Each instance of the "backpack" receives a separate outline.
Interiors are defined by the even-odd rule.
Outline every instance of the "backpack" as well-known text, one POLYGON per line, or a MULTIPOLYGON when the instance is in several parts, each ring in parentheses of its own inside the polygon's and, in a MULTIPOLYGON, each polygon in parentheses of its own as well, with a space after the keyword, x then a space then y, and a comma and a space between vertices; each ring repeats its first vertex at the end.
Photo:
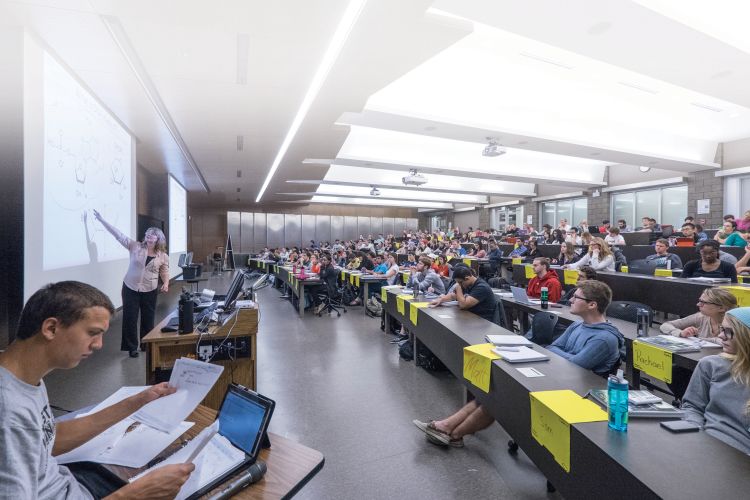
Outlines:
POLYGON ((417 364, 428 371, 447 371, 447 367, 427 348, 424 344, 420 343, 419 350, 417 354, 417 364))
POLYGON ((399 348, 399 356, 403 359, 407 361, 413 360, 414 356, 413 349, 413 345, 411 341, 407 339, 403 341, 398 344, 399 348))
POLYGON ((383 308, 380 302, 372 296, 367 302, 365 307, 370 314, 374 316, 380 317, 382 314, 383 308))

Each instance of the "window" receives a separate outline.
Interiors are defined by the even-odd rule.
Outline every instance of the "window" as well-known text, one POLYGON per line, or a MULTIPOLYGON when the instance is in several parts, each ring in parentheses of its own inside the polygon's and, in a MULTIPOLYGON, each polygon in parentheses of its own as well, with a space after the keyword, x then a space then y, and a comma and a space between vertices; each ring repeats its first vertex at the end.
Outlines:
POLYGON ((620 219, 624 219, 629 227, 634 229, 641 226, 641 218, 646 217, 652 217, 660 224, 666 224, 673 225, 678 231, 688 213, 687 206, 687 185, 681 185, 672 187, 631 192, 625 192, 612 194, 611 203, 612 218, 613 223, 620 219))
POLYGON ((571 226, 577 226, 583 220, 587 220, 588 201, 587 198, 577 198, 573 199, 547 202, 541 203, 542 216, 541 214, 542 224, 549 224, 555 229, 562 218, 566 219, 571 226))

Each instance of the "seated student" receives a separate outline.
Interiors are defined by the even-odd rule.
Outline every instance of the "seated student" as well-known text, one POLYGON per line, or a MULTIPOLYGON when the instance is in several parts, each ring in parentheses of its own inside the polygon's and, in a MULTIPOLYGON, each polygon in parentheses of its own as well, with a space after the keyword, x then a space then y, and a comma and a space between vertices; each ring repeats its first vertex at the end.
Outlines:
POLYGON ((484 244, 480 242, 476 246, 476 251, 474 255, 476 258, 480 258, 481 259, 486 258, 487 254, 484 244))
POLYGON ((468 310, 489 321, 493 321, 495 314, 497 304, 493 291, 486 281, 473 275, 472 270, 467 266, 455 266, 453 276, 453 278, 457 285, 453 289, 453 291, 441 296, 430 303, 430 307, 434 307, 439 305, 444 302, 453 301, 457 301, 460 309, 468 310))
POLYGON ((746 232, 750 232, 750 210, 746 210, 743 215, 743 218, 735 220, 737 229, 746 232))
POLYGON ((642 223, 641 227, 636 228, 636 232, 653 232, 655 229, 651 221, 653 220, 649 217, 642 217, 642 223))
POLYGON ((573 244, 574 245, 582 245, 582 238, 578 234, 578 228, 572 227, 566 231, 566 236, 565 241, 573 244))
POLYGON ((709 239, 707 233, 705 233, 704 228, 701 224, 695 224, 696 232, 697 233, 699 238, 699 242, 702 241, 709 239))
MULTIPOLYGON (((575 322, 566 329, 565 333, 547 349, 582 367, 591 370, 600 375, 606 375, 620 362, 620 349, 624 344, 624 337, 613 325, 606 320, 605 311, 611 302, 612 292, 606 284, 595 281, 586 281, 577 288, 571 306, 570 312, 581 317, 582 321, 575 322)), ((442 420, 423 422, 415 419, 413 423, 426 434, 428 441, 436 445, 456 447, 463 447, 463 437, 477 432, 490 426, 495 419, 474 399, 454 414, 442 420)))
POLYGON ((501 267, 503 255, 503 251, 499 249, 497 242, 494 240, 490 240, 489 245, 490 251, 488 255, 491 270, 494 275, 497 271, 501 267))
POLYGON ((47 285, 32 295, 22 310, 14 341, 0 357, 0 497, 23 499, 80 499, 101 498, 114 493, 113 498, 173 498, 194 469, 191 463, 169 465, 156 470, 129 484, 106 474, 97 475, 95 469, 67 467, 58 464, 55 457, 78 447, 154 400, 176 392, 165 383, 158 384, 92 415, 56 423, 53 418, 43 377, 56 369, 71 369, 103 346, 103 338, 115 309, 107 296, 90 285, 72 281, 66 281, 47 285))
POLYGON ((619 219, 617 222, 617 226, 620 231, 620 233, 627 233, 632 232, 632 228, 631 227, 627 225, 626 221, 623 219, 619 219))
MULTIPOLYGON (((597 280, 597 274, 595 270, 589 266, 582 266, 578 271, 578 275, 576 285, 577 286, 585 281, 592 280, 597 280)), ((571 298, 576 291, 576 287, 574 287, 564 293, 560 300, 558 302, 559 304, 569 306, 571 302, 571 298)))
POLYGON ((444 256, 440 255, 436 259, 431 267, 439 276, 444 277, 449 277, 450 273, 450 267, 447 263, 444 256))
POLYGON ((719 259, 719 243, 714 240, 706 240, 698 245, 700 258, 689 262, 684 265, 681 277, 684 278, 701 277, 714 278, 729 278, 733 283, 737 283, 737 274, 734 266, 719 259))
POLYGON ((703 232, 703 240, 701 238, 696 230, 696 225, 691 222, 685 222, 681 228, 681 233, 684 237, 688 238, 692 238, 695 244, 708 238, 703 232))
POLYGON ((706 356, 699 361, 695 369, 682 402, 682 409, 685 413, 684 419, 699 425, 710 435, 738 449, 744 453, 750 454, 750 433, 748 429, 748 403, 750 399, 750 306, 729 310, 725 315, 719 331, 719 337, 722 341, 723 352, 718 355, 706 356))
POLYGON ((714 240, 718 241, 721 245, 732 246, 745 247, 747 244, 743 234, 738 231, 736 221, 732 220, 723 222, 723 229, 715 235, 714 240))
POLYGON ((581 244, 584 245, 589 245, 591 242, 593 238, 592 234, 590 232, 586 231, 581 234, 581 244))
MULTIPOLYGON (((376 277, 385 279, 388 285, 396 285, 399 278, 399 267, 396 262, 396 255, 391 253, 385 254, 385 260, 382 265, 384 271, 375 271, 371 272, 367 271, 366 274, 371 274, 376 277)), ((383 282, 374 282, 369 284, 368 289, 368 300, 381 293, 383 282)))
POLYGON ((411 268, 415 266, 416 266, 417 260, 416 262, 416 257, 414 253, 408 253, 407 256, 407 260, 402 265, 402 267, 407 268, 411 268))
POLYGON ((426 256, 421 256, 414 269, 410 274, 406 287, 412 289, 416 288, 423 293, 432 289, 432 293, 441 294, 445 293, 445 286, 441 278, 432 268, 432 259, 426 256))
POLYGON ((668 239, 660 238, 655 242, 655 254, 648 255, 645 259, 646 261, 651 263, 658 268, 678 269, 682 268, 682 262, 679 256, 673 253, 668 253, 669 243, 668 239))
POLYGON ((738 261, 735 265, 735 268, 738 274, 746 275, 750 274, 750 245, 745 247, 745 254, 738 261))
POLYGON ((605 219, 602 221, 602 225, 599 226, 599 233, 604 234, 604 233, 608 233, 611 227, 610 221, 609 219, 605 219))
POLYGON ((580 260, 570 265, 566 265, 565 268, 577 269, 583 266, 587 265, 598 271, 615 271, 615 261, 614 256, 607 245, 602 238, 594 238, 587 253, 582 256, 580 260))
POLYGON ((626 244, 624 237, 620 233, 620 229, 616 227, 611 227, 608 232, 607 236, 604 239, 605 241, 610 247, 615 246, 622 246, 626 244))
POLYGON ((558 302, 562 294, 562 286, 559 280, 557 273, 549 268, 550 264, 549 259, 542 257, 538 257, 533 260, 532 267, 535 276, 529 280, 526 291, 529 298, 537 298, 541 297, 541 287, 547 287, 548 291, 548 298, 549 302, 558 302))
POLYGON ((525 249, 516 255, 518 257, 522 257, 527 262, 532 261, 536 258, 541 257, 541 255, 536 239, 530 238, 526 244, 525 249))
POLYGON ((561 244, 561 248, 560 253, 556 259, 552 259, 552 264, 563 266, 567 264, 572 264, 576 262, 580 259, 580 255, 577 253, 575 248, 573 244, 569 242, 565 242, 561 244))
POLYGON ((314 274, 318 274, 320 273, 320 269, 321 267, 317 256, 316 255, 312 255, 310 259, 310 272, 314 274))

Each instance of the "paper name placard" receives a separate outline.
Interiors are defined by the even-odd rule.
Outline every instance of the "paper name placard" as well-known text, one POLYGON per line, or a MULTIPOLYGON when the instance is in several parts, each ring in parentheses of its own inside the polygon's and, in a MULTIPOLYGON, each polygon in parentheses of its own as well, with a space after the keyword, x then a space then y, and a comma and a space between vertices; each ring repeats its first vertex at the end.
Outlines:
POLYGON ((430 303, 426 302, 410 302, 410 320, 416 327, 417 323, 418 313, 418 309, 428 307, 430 303))
POLYGON ((387 291, 385 288, 381 288, 381 299, 383 303, 387 303, 387 291))
POLYGON ((564 279, 564 285, 576 285, 578 280, 579 274, 578 270, 572 269, 563 269, 564 279))
POLYGON ((514 265, 518 265, 522 264, 522 258, 518 257, 514 257, 513 259, 512 257, 512 264, 514 265))
POLYGON ((410 274, 411 273, 405 272, 402 275, 402 279, 404 284, 408 283, 409 278, 410 274))
POLYGON ((672 352, 644 342, 633 341, 633 364, 634 368, 644 372, 651 376, 668 383, 672 383, 672 352))
POLYGON ((463 261, 463 263, 470 267, 471 267, 471 265, 472 259, 466 258, 464 258, 463 261))
POLYGON ((531 432, 536 441, 547 449, 566 472, 570 472, 571 467, 570 452, 570 424, 586 422, 607 421, 607 414, 597 404, 583 398, 574 392, 569 390, 530 392, 531 426, 531 432))
POLYGON ((672 277, 674 275, 673 274, 672 270, 668 269, 661 269, 657 268, 654 272, 654 276, 668 277, 672 277))
MULTIPOLYGON (((736 286, 728 286, 720 287, 725 289, 735 296, 739 307, 745 307, 750 306, 750 288, 734 285, 736 286)), ((738 280, 742 277, 738 276, 738 280)), ((745 279, 744 281, 746 282, 749 280, 745 279)))
POLYGON ((527 264, 524 266, 525 270, 525 277, 527 278, 531 278, 535 277, 535 274, 533 270, 533 266, 529 264, 527 264))
POLYGON ((413 298, 411 295, 405 294, 401 294, 403 295, 397 295, 397 312, 403 315, 405 314, 404 305, 404 300, 407 300, 413 298))
POLYGON ((501 358, 492 351, 495 345, 488 343, 465 347, 463 352, 464 356, 463 373, 464 378, 485 392, 489 393, 492 361, 501 358))

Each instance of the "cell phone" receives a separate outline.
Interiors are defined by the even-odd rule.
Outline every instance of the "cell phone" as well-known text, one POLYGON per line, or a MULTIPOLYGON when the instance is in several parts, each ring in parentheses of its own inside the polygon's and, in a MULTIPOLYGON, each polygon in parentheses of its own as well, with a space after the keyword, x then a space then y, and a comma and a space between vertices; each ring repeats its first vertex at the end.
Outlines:
POLYGON ((676 433, 696 432, 700 430, 700 426, 692 422, 687 421, 683 420, 676 420, 672 421, 664 421, 660 422, 660 425, 671 432, 676 433))

